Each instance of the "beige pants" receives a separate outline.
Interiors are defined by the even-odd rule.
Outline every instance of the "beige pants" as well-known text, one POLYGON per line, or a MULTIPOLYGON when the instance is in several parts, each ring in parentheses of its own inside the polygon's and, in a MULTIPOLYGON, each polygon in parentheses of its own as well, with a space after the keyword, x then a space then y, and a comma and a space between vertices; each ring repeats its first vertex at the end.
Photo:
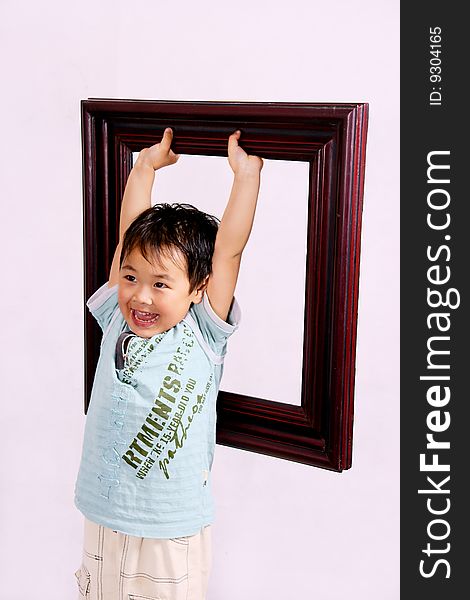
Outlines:
POLYGON ((169 539, 158 539, 137 537, 114 531, 108 528, 94 523, 85 518, 83 556, 82 565, 75 573, 79 589, 79 600, 85 598, 89 600, 205 600, 212 557, 211 550, 211 525, 204 527, 196 535, 169 539))

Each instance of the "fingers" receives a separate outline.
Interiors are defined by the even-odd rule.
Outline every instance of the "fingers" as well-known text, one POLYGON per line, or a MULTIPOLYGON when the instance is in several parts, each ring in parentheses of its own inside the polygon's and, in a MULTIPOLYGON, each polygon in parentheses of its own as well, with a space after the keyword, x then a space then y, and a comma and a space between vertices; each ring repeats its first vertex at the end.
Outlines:
POLYGON ((163 148, 167 151, 169 151, 172 142, 173 136, 173 132, 171 128, 166 128, 163 135, 162 140, 160 143, 162 148, 163 148))
POLYGON ((235 150, 238 146, 238 141, 241 135, 241 130, 237 130, 229 136, 228 144, 228 148, 229 152, 235 150))

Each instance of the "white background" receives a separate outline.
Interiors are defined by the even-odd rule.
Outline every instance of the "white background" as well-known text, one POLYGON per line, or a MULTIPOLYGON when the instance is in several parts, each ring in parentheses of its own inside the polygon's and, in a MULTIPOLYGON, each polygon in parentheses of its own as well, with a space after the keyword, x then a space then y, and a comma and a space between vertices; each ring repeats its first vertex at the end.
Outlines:
MULTIPOLYGON (((82 516, 73 505, 73 489, 80 458, 83 430, 83 253, 80 100, 88 97, 173 100, 336 102, 370 102, 370 113, 364 205, 357 356, 353 468, 340 474, 217 445, 213 471, 217 516, 213 534, 213 563, 208 600, 256 599, 395 600, 399 598, 399 422, 398 381, 399 7, 399 0, 341 0, 331 3, 292 0, 288 3, 240 0, 236 3, 123 1, 15 3, 5 0, 0 5, 0 45, 2 60, 1 130, 2 357, 1 364, 2 392, 0 499, 1 578, 0 600, 22 600, 33 597, 63 600, 77 597, 74 572, 81 562, 82 516)), ((291 263, 294 274, 305 266, 300 261, 291 263)), ((187 194, 193 191, 192 181, 187 181, 187 194)), ((289 293, 280 283, 279 293, 289 293)))

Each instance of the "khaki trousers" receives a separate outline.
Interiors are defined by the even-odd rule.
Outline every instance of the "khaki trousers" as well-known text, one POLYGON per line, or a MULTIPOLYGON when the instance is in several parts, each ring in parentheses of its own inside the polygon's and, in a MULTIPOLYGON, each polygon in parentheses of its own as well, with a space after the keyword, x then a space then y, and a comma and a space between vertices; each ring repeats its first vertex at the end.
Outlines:
POLYGON ((205 600, 212 558, 211 539, 211 525, 204 527, 196 535, 169 539, 143 538, 125 534, 94 523, 85 518, 84 531, 83 557, 81 566, 75 573, 79 590, 78 600, 169 600, 205 600))

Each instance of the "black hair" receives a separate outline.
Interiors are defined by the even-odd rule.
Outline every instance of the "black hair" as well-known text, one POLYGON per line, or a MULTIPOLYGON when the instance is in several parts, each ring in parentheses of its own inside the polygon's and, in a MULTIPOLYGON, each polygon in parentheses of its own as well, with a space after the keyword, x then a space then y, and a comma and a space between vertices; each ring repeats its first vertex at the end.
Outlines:
POLYGON ((149 253, 158 259, 162 255, 171 259, 176 264, 181 267, 173 250, 179 250, 185 261, 185 267, 189 282, 189 293, 193 292, 205 279, 212 272, 212 260, 217 232, 220 221, 215 217, 201 211, 191 205, 177 203, 171 204, 164 203, 155 205, 141 213, 130 225, 124 235, 120 259, 120 269, 124 260, 136 246, 147 261, 149 253))

